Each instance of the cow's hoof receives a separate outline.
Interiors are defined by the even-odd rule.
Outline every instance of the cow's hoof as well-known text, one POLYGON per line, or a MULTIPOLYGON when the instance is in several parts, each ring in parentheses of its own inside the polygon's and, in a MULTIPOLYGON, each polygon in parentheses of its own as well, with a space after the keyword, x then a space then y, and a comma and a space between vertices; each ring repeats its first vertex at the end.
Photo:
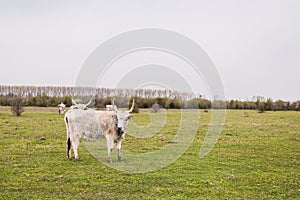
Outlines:
POLYGON ((80 158, 76 158, 75 161, 76 162, 81 162, 81 159, 80 158))
POLYGON ((112 159, 108 159, 108 163, 113 163, 112 159))

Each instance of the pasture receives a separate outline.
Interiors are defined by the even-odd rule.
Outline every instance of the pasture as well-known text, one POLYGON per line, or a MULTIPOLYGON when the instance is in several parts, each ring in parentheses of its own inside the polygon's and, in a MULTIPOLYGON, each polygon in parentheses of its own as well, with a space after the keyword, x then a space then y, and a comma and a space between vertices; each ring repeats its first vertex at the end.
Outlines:
MULTIPOLYGON (((203 141, 210 122, 210 113, 201 112, 200 126, 193 142, 186 152, 175 162, 164 168, 155 171, 144 173, 127 173, 116 170, 105 165, 94 158, 82 144, 78 147, 81 162, 69 161, 66 155, 66 136, 63 115, 58 115, 56 108, 43 108, 27 107, 21 117, 16 117, 11 114, 9 107, 0 107, 0 199, 300 199, 300 112, 290 111, 258 113, 257 111, 227 110, 226 122, 218 142, 210 154, 204 160, 198 157, 200 148, 203 141), (46 140, 41 140, 42 136, 46 140)), ((170 110, 167 113, 167 124, 159 133, 148 139, 138 139, 128 135, 122 144, 122 149, 140 153, 154 151, 169 143, 174 135, 174 130, 178 129, 178 122, 181 112, 170 110)), ((146 124, 150 121, 147 112, 142 112, 133 116, 134 122, 138 124, 146 124)), ((113 160, 116 161, 116 151, 113 151, 113 160)))

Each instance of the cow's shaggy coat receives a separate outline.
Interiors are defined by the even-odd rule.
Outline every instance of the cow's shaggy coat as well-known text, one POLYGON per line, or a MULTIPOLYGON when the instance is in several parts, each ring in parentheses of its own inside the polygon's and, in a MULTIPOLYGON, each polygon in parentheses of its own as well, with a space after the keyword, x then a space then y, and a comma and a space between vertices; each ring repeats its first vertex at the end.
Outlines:
POLYGON ((71 146, 73 147, 74 155, 76 160, 79 160, 78 151, 79 139, 82 138, 89 139, 106 138, 107 143, 108 155, 108 161, 112 163, 111 153, 114 147, 118 152, 118 160, 121 161, 121 153, 120 151, 121 147, 121 143, 125 136, 125 132, 127 127, 128 122, 131 117, 129 113, 134 109, 134 101, 132 107, 129 111, 98 111, 92 110, 74 109, 70 109, 65 115, 65 120, 67 132, 67 153, 68 159, 71 159, 71 146))

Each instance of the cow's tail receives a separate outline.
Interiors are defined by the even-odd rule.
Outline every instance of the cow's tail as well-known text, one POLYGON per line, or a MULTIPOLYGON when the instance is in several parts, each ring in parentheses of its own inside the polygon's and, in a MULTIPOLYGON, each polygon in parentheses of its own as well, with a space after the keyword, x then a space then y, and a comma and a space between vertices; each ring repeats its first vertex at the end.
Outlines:
POLYGON ((71 158, 71 154, 70 156, 71 151, 70 153, 71 147, 70 133, 69 126, 69 121, 67 116, 65 116, 65 120, 67 135, 67 156, 70 161, 71 158))

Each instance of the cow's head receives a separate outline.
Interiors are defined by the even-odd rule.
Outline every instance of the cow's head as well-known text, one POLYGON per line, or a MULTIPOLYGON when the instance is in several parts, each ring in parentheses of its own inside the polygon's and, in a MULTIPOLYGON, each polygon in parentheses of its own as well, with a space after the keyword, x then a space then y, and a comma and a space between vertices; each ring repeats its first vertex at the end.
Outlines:
MULTIPOLYGON (((122 134, 125 132, 128 124, 128 121, 133 117, 129 114, 133 111, 134 107, 134 100, 133 98, 133 102, 131 107, 130 110, 126 111, 122 111, 114 110, 116 114, 117 122, 117 131, 122 134)), ((112 104, 113 106, 114 108, 114 99, 112 104)))
POLYGON ((73 105, 69 108, 74 109, 88 110, 89 108, 87 107, 91 104, 92 100, 91 98, 90 100, 87 104, 77 103, 72 99, 72 103, 73 105))

